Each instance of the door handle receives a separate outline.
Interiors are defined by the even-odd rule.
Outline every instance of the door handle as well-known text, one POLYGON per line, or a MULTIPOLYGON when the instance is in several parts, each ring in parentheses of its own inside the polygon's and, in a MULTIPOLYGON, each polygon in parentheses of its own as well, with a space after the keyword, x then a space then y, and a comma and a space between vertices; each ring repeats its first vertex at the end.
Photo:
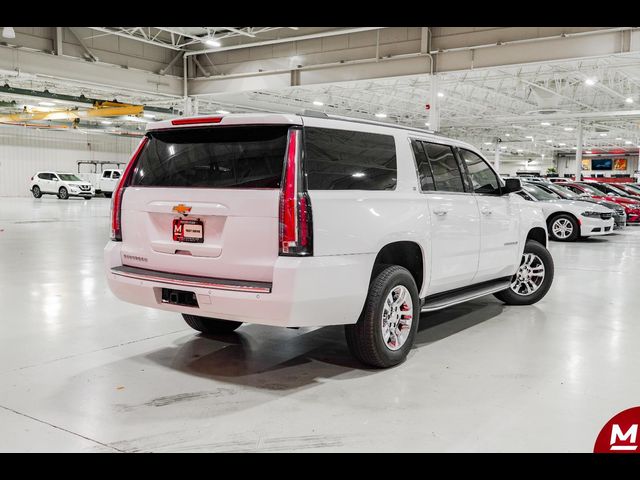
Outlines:
POLYGON ((492 213, 492 211, 487 209, 483 209, 482 211, 481 209, 481 213, 484 215, 491 215, 492 213))
POLYGON ((446 210, 434 210, 433 213, 438 216, 444 216, 449 212, 446 210))

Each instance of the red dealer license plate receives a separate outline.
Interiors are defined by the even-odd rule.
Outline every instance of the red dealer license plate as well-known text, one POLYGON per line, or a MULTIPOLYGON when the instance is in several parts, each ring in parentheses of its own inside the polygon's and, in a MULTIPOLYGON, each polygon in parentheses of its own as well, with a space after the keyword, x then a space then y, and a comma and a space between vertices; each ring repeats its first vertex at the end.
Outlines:
POLYGON ((204 243, 204 234, 203 221, 178 218, 173 220, 173 240, 178 242, 199 243, 204 243))

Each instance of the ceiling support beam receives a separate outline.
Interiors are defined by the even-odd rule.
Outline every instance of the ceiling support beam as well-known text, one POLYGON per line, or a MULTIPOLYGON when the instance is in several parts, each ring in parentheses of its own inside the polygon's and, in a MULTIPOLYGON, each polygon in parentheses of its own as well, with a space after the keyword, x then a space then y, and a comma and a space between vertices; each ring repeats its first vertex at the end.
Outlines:
POLYGON ((193 60, 196 66, 205 77, 210 77, 210 73, 203 68, 203 67, 197 59, 194 55, 193 60))
POLYGON ((178 52, 168 64, 158 72, 161 75, 165 75, 168 70, 184 55, 184 52, 178 52))
POLYGON ((99 60, 88 47, 84 41, 79 34, 75 31, 74 27, 68 27, 69 30, 77 40, 86 53, 86 55, 91 61, 96 62, 99 60))
POLYGON ((179 51, 182 48, 169 44, 160 42, 156 40, 149 40, 142 37, 136 36, 135 37, 127 33, 115 30, 111 30, 103 27, 86 27, 94 30, 130 39, 157 46, 159 46, 179 51))

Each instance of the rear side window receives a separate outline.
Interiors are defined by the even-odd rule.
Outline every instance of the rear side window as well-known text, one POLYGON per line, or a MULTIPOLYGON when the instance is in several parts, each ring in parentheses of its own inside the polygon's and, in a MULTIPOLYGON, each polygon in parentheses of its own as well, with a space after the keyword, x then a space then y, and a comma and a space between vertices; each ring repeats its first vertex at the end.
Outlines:
POLYGON ((46 180, 49 180, 51 176, 50 174, 46 173, 40 173, 38 176, 38 178, 46 180))
POLYGON ((115 170, 112 174, 112 179, 119 179, 121 176, 120 172, 116 171, 115 170))
POLYGON ((422 191, 434 191, 435 187, 432 170, 422 146, 422 142, 413 139, 411 142, 416 162, 417 170, 422 191))
POLYGON ((173 129, 149 133, 149 141, 140 156, 131 183, 135 186, 213 188, 279 188, 282 176, 285 154, 288 125, 276 126, 255 126, 173 129))
POLYGON ((304 129, 305 157, 304 162, 309 190, 394 190, 397 182, 396 148, 393 136, 343 130, 307 127, 304 129))
POLYGON ((427 155, 431 165, 437 190, 439 191, 458 192, 464 192, 465 190, 459 165, 450 146, 426 142, 423 142, 424 149, 427 155))
POLYGON ((109 171, 105 171, 103 174, 103 178, 110 178, 111 172, 109 171))

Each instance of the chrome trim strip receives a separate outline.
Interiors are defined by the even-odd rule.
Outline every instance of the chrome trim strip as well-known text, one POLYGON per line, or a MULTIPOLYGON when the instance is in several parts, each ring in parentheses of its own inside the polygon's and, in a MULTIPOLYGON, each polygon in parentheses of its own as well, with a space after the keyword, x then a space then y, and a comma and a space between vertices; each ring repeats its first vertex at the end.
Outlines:
POLYGON ((237 280, 231 280, 187 275, 162 272, 126 266, 111 268, 111 272, 115 275, 141 280, 187 287, 205 288, 229 291, 235 291, 253 293, 271 293, 272 288, 272 284, 267 282, 256 282, 237 280))

